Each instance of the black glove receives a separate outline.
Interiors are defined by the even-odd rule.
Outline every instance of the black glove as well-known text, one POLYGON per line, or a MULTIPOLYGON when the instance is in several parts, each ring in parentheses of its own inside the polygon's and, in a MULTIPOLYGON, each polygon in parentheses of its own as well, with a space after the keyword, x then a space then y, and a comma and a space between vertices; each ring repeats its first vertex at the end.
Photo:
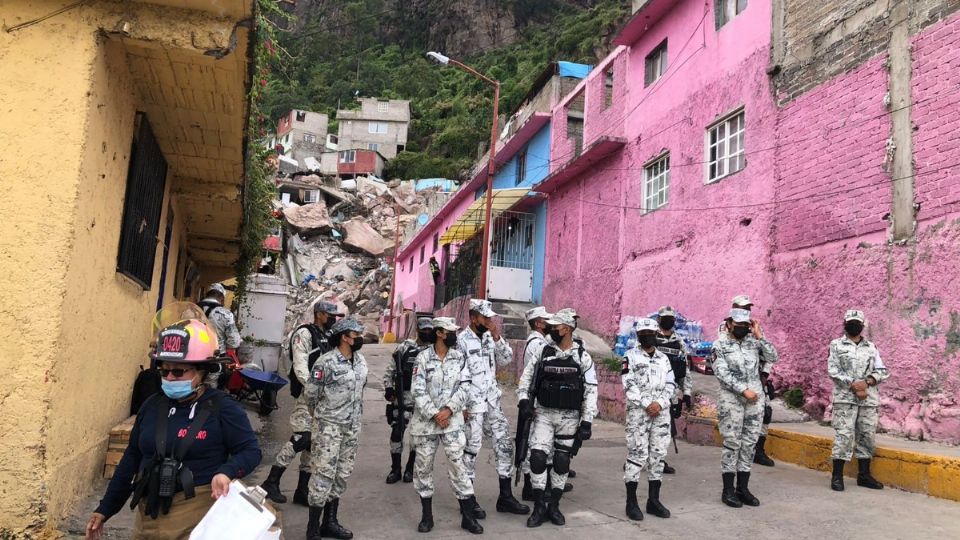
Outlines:
POLYGON ((384 397, 388 402, 390 401, 394 401, 396 398, 396 393, 394 389, 395 388, 389 387, 384 389, 384 397))
POLYGON ((523 399, 518 402, 518 406, 519 414, 520 419, 524 420, 528 419, 532 417, 534 413, 534 405, 530 399, 523 399))
POLYGON ((682 402, 678 402, 678 403, 671 405, 669 409, 670 414, 671 418, 675 419, 681 417, 682 406, 682 402))
POLYGON ((579 426, 579 433, 581 440, 585 441, 589 440, 592 436, 592 424, 589 422, 581 422, 579 426))
POLYGON ((692 396, 688 395, 684 395, 683 398, 683 402, 688 411, 692 409, 692 396))

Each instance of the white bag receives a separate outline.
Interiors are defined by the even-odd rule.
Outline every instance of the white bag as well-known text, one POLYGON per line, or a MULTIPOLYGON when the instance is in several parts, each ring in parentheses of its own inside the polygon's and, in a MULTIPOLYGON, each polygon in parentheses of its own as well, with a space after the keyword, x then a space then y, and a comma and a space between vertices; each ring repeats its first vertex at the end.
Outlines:
POLYGON ((279 530, 269 531, 277 517, 264 505, 266 493, 258 486, 248 488, 239 481, 235 480, 231 482, 228 494, 218 499, 190 535, 189 540, 220 540, 228 538, 232 540, 269 540, 279 538, 279 530))

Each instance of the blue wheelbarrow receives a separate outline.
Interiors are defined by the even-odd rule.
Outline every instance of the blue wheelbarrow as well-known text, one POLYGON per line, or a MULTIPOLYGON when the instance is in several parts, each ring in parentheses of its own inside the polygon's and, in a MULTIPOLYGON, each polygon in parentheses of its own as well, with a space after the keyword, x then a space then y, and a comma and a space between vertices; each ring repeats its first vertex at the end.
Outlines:
POLYGON ((236 399, 240 401, 250 401, 258 404, 259 414, 265 416, 277 409, 277 392, 288 384, 288 380, 273 372, 265 372, 259 369, 249 368, 242 368, 230 374, 225 389, 236 399))

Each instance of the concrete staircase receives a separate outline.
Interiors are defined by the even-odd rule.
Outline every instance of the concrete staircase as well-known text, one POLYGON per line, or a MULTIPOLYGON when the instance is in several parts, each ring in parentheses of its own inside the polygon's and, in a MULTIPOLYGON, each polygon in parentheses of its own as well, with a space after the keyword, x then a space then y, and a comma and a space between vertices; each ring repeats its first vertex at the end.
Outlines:
POLYGON ((527 303, 492 301, 494 311, 502 316, 503 324, 503 335, 508 339, 525 339, 529 333, 529 328, 526 322, 525 315, 526 310, 533 308, 535 304, 527 303))

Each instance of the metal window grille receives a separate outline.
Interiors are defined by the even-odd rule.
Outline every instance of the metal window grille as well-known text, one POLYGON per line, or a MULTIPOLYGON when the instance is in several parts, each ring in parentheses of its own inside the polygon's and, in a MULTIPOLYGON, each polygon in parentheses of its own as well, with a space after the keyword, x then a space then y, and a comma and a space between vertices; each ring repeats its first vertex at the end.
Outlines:
POLYGON ((503 212, 494 223, 491 249, 490 264, 494 266, 529 270, 533 270, 534 254, 533 236, 534 238, 535 215, 521 212, 503 212))
POLYGON ((340 163, 354 163, 356 160, 356 155, 355 150, 347 150, 349 151, 344 151, 340 153, 340 163))
POLYGON ((743 169, 746 163, 744 142, 745 134, 745 112, 741 110, 714 125, 708 129, 707 141, 708 145, 707 160, 707 183, 713 182, 743 169))
POLYGON ((117 271, 135 281, 145 290, 149 290, 152 282, 159 224, 163 201, 167 171, 167 163, 162 154, 145 114, 137 113, 137 122, 127 179, 117 265, 117 271))
POLYGON ((378 104, 378 111, 381 112, 387 112, 389 109, 389 102, 383 101, 379 101, 378 104))
POLYGON ((666 72, 668 63, 667 58, 667 39, 660 44, 645 58, 645 86, 648 86, 656 81, 666 72))
POLYGON ((670 161, 669 154, 667 154, 644 167, 644 213, 650 212, 666 205, 668 201, 670 174, 670 161))

